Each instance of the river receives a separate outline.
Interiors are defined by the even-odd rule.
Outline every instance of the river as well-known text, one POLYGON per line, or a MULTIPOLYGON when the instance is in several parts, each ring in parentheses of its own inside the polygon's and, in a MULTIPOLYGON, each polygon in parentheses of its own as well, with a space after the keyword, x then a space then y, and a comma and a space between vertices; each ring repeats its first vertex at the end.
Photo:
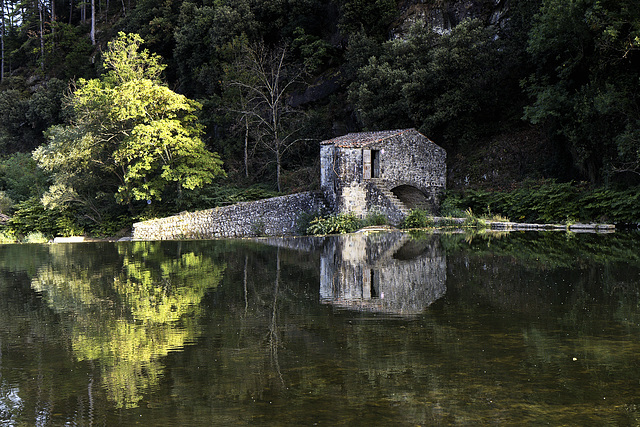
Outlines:
POLYGON ((163 426, 248 425, 636 425, 640 422, 640 235, 632 233, 590 234, 556 232, 485 234, 410 234, 397 232, 289 239, 0 245, 0 426, 87 426, 136 425, 163 426))

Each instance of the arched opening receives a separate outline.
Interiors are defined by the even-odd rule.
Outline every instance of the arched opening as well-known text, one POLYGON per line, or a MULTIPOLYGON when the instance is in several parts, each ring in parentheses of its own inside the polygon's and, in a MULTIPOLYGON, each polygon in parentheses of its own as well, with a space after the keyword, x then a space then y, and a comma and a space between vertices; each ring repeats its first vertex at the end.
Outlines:
POLYGON ((408 209, 422 209, 430 212, 433 208, 432 204, 425 194, 418 188, 408 185, 401 185, 390 190, 408 209))

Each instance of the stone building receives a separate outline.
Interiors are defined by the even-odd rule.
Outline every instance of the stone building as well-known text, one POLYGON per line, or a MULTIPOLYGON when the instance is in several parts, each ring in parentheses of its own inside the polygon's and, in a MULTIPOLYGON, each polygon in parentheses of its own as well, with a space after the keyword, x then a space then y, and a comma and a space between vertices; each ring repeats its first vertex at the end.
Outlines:
POLYGON ((313 215, 321 211, 339 213, 353 212, 362 218, 371 212, 384 214, 392 224, 399 224, 412 208, 420 208, 436 213, 446 185, 446 152, 414 129, 375 132, 355 133, 321 142, 321 192, 301 193, 194 212, 185 212, 169 217, 140 222, 133 225, 133 240, 156 240, 190 238, 242 237, 259 235, 268 236, 279 236, 299 233, 298 222, 301 214, 313 215))
POLYGON ((371 212, 383 213, 392 223, 399 223, 411 209, 424 209, 433 213, 437 211, 446 186, 446 151, 414 129, 387 131, 353 133, 322 142, 320 151, 321 163, 321 187, 327 201, 333 210, 338 213, 352 212, 361 217, 371 212))

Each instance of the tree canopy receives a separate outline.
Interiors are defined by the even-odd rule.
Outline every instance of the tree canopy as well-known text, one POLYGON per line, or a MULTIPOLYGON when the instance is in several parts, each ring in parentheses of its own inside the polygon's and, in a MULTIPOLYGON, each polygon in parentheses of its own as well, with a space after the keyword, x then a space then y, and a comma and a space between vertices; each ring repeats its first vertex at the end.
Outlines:
POLYGON ((529 38, 528 51, 539 66, 536 71, 524 84, 534 101, 525 108, 525 117, 532 122, 549 124, 558 135, 567 141, 576 165, 594 182, 613 172, 640 172, 640 8, 628 1, 558 0, 545 0, 541 9, 535 16, 529 38))
POLYGON ((216 177, 224 174, 220 158, 206 149, 201 137, 203 131, 194 114, 201 108, 200 104, 172 91, 160 82, 159 76, 163 68, 158 57, 140 48, 143 41, 139 35, 120 33, 104 54, 104 65, 108 72, 99 79, 80 80, 66 101, 73 114, 69 124, 53 126, 47 131, 48 143, 34 151, 34 157, 41 167, 53 174, 53 183, 44 199, 49 206, 74 202, 80 202, 98 211, 95 195, 112 196, 118 203, 127 204, 133 212, 133 202, 143 200, 161 200, 169 193, 180 195, 183 188, 191 190, 209 183, 216 177))
POLYGON ((42 211, 37 199, 62 209, 69 218, 91 218, 95 223, 139 212, 155 216, 192 208, 206 208, 237 199, 233 192, 240 188, 264 194, 276 189, 284 192, 315 189, 318 178, 318 142, 354 131, 416 127, 449 152, 450 185, 489 185, 483 176, 500 176, 496 189, 523 185, 523 178, 543 178, 627 187, 640 184, 640 10, 634 0, 521 0, 517 2, 385 0, 128 0, 124 2, 27 2, 5 0, 0 12, 0 164, 22 163, 20 155, 34 151, 40 167, 38 184, 32 191, 0 170, 0 189, 15 205, 3 203, 3 210, 42 211), (246 48, 258 46, 267 54, 278 53, 281 46, 287 46, 284 74, 266 85, 254 67, 261 59, 246 48), (221 158, 229 177, 218 186, 206 185, 222 173, 221 158), (511 178, 503 178, 493 165, 499 160, 511 178), (272 99, 260 101, 256 88, 272 99), (289 72, 300 77, 287 85, 289 72), (43 186, 49 190, 41 200, 43 186))

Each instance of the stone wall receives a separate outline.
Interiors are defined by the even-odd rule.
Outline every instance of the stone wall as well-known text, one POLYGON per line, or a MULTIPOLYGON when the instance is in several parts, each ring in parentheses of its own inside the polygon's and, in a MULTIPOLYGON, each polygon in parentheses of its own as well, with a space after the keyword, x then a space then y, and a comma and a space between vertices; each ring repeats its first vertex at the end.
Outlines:
POLYGON ((328 203, 332 211, 337 211, 336 188, 337 178, 338 180, 336 165, 336 148, 332 145, 321 145, 320 150, 320 162, 321 166, 320 175, 320 187, 323 192, 328 203))
POLYGON ((405 217, 405 212, 401 211, 396 204, 392 202, 386 194, 377 186, 373 183, 368 183, 367 200, 367 208, 368 212, 385 215, 391 225, 399 225, 405 217))
POLYGON ((363 217, 366 210, 366 187, 362 177, 362 148, 337 148, 330 145, 323 145, 321 149, 321 188, 333 210, 337 213, 351 212, 363 217))
POLYGON ((410 185, 418 188, 425 193, 435 187, 445 189, 446 185, 446 151, 414 130, 408 130, 398 135, 379 142, 368 145, 367 148, 381 150, 381 173, 380 178, 385 180, 390 188, 402 185, 410 185))
POLYGON ((313 214, 327 209, 323 194, 316 192, 306 192, 251 202, 244 202, 228 206, 193 212, 184 212, 170 217, 140 222, 133 225, 133 240, 159 240, 192 239, 227 238, 258 236, 280 236, 297 234, 298 222, 301 214, 313 214))

